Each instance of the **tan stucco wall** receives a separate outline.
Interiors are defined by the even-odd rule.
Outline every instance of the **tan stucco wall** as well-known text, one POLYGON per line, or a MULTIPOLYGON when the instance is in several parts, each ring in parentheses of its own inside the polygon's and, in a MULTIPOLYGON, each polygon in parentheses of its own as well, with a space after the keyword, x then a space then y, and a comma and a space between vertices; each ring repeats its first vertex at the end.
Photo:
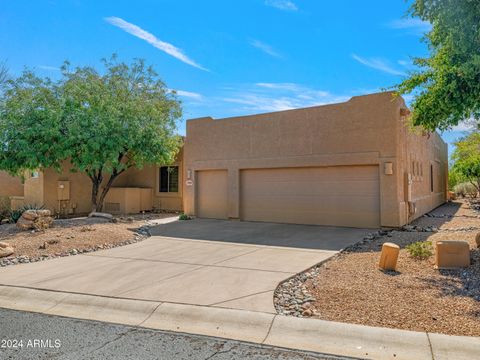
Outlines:
MULTIPOLYGON (((381 226, 396 227, 405 223, 404 214, 405 203, 404 196, 404 178, 405 174, 404 145, 409 146, 417 141, 421 145, 426 140, 417 137, 407 142, 413 135, 406 135, 399 110, 406 107, 402 98, 393 98, 391 93, 379 93, 363 96, 355 97, 344 103, 249 116, 215 120, 211 118, 203 118, 187 121, 187 133, 184 150, 184 179, 195 181, 195 171, 201 170, 220 169, 228 169, 228 218, 239 218, 240 193, 239 174, 241 169, 294 167, 310 167, 344 165, 379 165, 381 226), (393 175, 385 175, 383 170, 386 162, 393 163, 393 175)), ((184 186, 184 208, 186 213, 195 214, 195 185, 184 186)), ((444 151, 445 147, 441 146, 436 151, 444 151)), ((430 200, 430 204, 439 202, 430 200)))
POLYGON ((24 192, 23 187, 23 183, 19 177, 14 177, 3 171, 0 171, 0 197, 11 196, 23 196, 24 192))
POLYGON ((44 174, 41 172, 39 172, 37 177, 32 177, 29 175, 26 176, 24 186, 24 204, 29 205, 40 205, 38 206, 44 205, 44 174))
POLYGON ((406 125, 403 130, 403 134, 405 141, 403 149, 403 154, 399 157, 403 157, 403 166, 405 174, 410 174, 411 199, 408 199, 408 182, 407 175, 403 178, 404 184, 404 195, 403 199, 405 202, 401 203, 403 211, 402 218, 402 222, 409 222, 444 203, 447 198, 448 170, 448 147, 437 133, 425 134, 418 130, 412 131, 406 125), (415 205, 417 211, 413 214, 409 214, 406 201, 411 200, 415 205), (430 174, 430 168, 431 164, 433 171, 433 191, 431 191, 430 174))

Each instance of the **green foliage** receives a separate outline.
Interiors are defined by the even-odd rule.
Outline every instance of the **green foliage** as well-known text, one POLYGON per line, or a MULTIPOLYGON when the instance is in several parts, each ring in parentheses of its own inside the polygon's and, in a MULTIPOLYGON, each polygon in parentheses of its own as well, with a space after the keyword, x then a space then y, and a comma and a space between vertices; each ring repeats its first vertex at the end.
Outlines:
POLYGON ((424 38, 430 50, 430 56, 426 58, 415 58, 414 63, 420 69, 410 73, 409 77, 395 87, 399 94, 404 94, 414 92, 416 95, 412 103, 412 123, 428 130, 447 129, 463 120, 469 119, 480 120, 480 41, 480 1, 472 0, 415 0, 410 8, 409 15, 431 23, 433 28, 424 38))
POLYGON ((469 182, 464 182, 457 184, 453 189, 454 193, 458 196, 460 197, 464 197, 468 196, 473 198, 476 197, 478 192, 476 187, 474 186, 469 182))
POLYGON ((429 241, 420 241, 407 245, 406 248, 410 255, 412 257, 419 260, 423 260, 428 258, 433 255, 432 247, 432 243, 429 241))
POLYGON ((15 223, 19 220, 23 213, 24 212, 28 210, 41 210, 45 208, 43 205, 30 204, 22 206, 18 209, 10 211, 10 216, 9 214, 10 221, 11 223, 15 223))
POLYGON ((39 77, 27 70, 18 78, 7 82, 0 119, 0 168, 19 175, 24 171, 53 167, 59 170, 66 159, 72 164, 72 171, 86 172, 92 182, 92 202, 97 211, 101 210, 103 200, 114 180, 127 169, 133 167, 141 168, 146 164, 170 164, 181 147, 181 137, 176 134, 177 122, 181 116, 181 106, 175 95, 159 78, 156 72, 142 60, 136 60, 131 64, 118 62, 115 55, 109 60, 103 60, 105 70, 101 73, 90 67, 69 68, 68 61, 63 64, 61 78, 57 81, 39 77), (104 190, 100 191, 101 184, 104 190))
POLYGON ((191 217, 186 214, 180 214, 179 219, 180 220, 190 220, 193 218, 191 217))
POLYGON ((476 190, 477 193, 480 188, 480 131, 474 131, 455 143, 455 149, 452 155, 453 166, 452 167, 452 172, 460 181, 469 182, 476 190))
POLYGON ((463 175, 456 169, 452 166, 449 170, 448 177, 448 189, 451 191, 455 191, 455 187, 462 183, 464 179, 463 175))

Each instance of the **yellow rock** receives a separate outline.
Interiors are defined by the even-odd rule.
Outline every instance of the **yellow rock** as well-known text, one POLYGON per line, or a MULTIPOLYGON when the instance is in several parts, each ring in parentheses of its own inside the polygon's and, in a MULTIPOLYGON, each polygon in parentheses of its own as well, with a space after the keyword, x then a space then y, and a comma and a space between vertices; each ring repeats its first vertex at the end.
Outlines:
POLYGON ((396 270, 396 267, 400 248, 397 244, 387 242, 382 245, 381 258, 380 256, 379 268, 383 270, 396 270))

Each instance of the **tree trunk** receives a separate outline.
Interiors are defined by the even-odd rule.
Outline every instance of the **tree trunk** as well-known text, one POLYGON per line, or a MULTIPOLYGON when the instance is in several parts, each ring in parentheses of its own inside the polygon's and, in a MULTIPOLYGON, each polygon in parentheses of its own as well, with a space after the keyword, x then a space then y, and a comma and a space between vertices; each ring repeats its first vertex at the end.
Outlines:
POLYGON ((98 206, 98 194, 100 186, 100 182, 99 181, 95 179, 94 181, 92 178, 92 189, 91 198, 92 208, 92 212, 99 211, 97 210, 98 206))
POLYGON ((98 201, 96 204, 96 210, 97 212, 101 212, 103 208, 103 205, 105 198, 109 191, 114 181, 124 170, 122 170, 118 172, 114 170, 105 186, 102 191, 99 198, 98 197, 98 201))

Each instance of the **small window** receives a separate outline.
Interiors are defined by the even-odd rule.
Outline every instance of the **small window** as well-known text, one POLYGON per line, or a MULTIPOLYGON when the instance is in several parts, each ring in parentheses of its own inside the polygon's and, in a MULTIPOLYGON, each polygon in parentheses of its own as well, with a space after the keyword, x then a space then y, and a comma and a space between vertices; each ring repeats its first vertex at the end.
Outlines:
POLYGON ((432 193, 434 191, 433 174, 433 165, 430 165, 430 189, 432 193))
POLYGON ((159 168, 160 175, 159 188, 159 192, 170 193, 178 193, 179 183, 179 171, 178 166, 163 166, 159 168))
POLYGON ((39 178, 39 172, 37 171, 35 171, 31 173, 31 178, 39 178))

